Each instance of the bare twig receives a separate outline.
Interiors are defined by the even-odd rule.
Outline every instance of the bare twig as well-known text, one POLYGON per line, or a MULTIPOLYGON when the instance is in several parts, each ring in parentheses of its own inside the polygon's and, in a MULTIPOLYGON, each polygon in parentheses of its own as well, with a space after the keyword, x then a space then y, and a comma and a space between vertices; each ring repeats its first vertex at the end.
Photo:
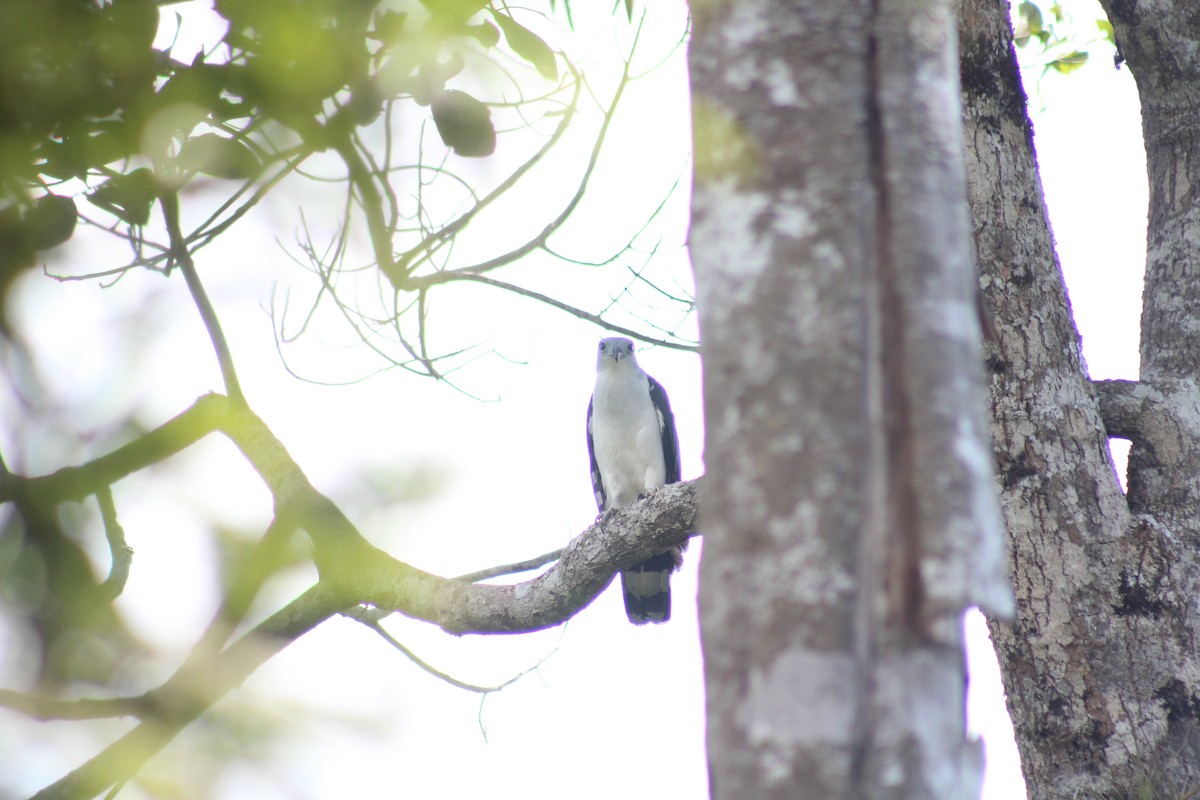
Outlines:
POLYGON ((484 275, 465 274, 457 276, 459 280, 481 283, 532 299, 616 333, 620 333, 643 342, 686 352, 699 352, 698 346, 668 339, 656 339, 636 330, 615 324, 596 314, 588 312, 544 294, 513 284, 498 280, 484 275))
MULTIPOLYGON (((621 78, 605 112, 585 169, 575 192, 561 210, 539 233, 511 251, 474 265, 436 272, 410 279, 410 287, 419 289, 450 282, 464 275, 475 275, 493 270, 512 263, 530 253, 545 247, 548 240, 571 216, 585 195, 601 153, 616 110, 630 81, 631 57, 625 64, 621 78)), ((632 47, 636 49, 640 29, 632 47)))
POLYGON ((171 259, 181 267, 187 285, 207 330, 217 358, 227 394, 233 399, 244 404, 245 400, 234 366, 231 352, 214 309, 204 289, 180 227, 178 197, 173 191, 163 191, 160 201, 171 245, 171 259))
POLYGON ((487 694, 500 691, 536 670, 557 651, 557 647, 532 666, 495 685, 487 686, 477 685, 462 681, 434 667, 419 657, 410 649, 397 640, 375 619, 360 606, 356 606, 341 612, 345 616, 359 622, 372 630, 416 665, 429 674, 457 688, 477 693, 487 694))
POLYGON ((558 559, 566 548, 560 548, 545 554, 516 563, 496 566, 459 576, 453 579, 465 583, 473 583, 491 578, 524 572, 539 568, 558 559))
POLYGON ((419 243, 405 251, 400 260, 410 275, 440 247, 442 242, 450 240, 464 229, 485 209, 508 192, 559 143, 577 112, 578 102, 583 83, 582 77, 575 73, 574 93, 564 109, 555 130, 541 147, 502 182, 454 221, 427 235, 419 243))
POLYGON ((248 182, 218 207, 187 239, 192 252, 200 250, 233 225, 259 204, 276 185, 293 172, 297 171, 299 167, 313 152, 311 148, 303 147, 294 152, 287 154, 275 173, 268 178, 257 183, 248 182), (252 185, 257 186, 250 197, 239 205, 225 219, 220 219, 221 215, 227 211, 237 199, 243 195, 252 185))
MULTIPOLYGON (((398 269, 392 248, 392 229, 384 218, 383 202, 375 182, 376 176, 366 164, 354 144, 351 136, 347 135, 336 139, 334 147, 345 163, 351 184, 358 193, 359 204, 366 215, 368 233, 379 268, 395 283, 403 280, 402 270, 398 269)), ((386 183, 386 174, 381 180, 386 183)))
POLYGON ((111 556, 110 573, 98 589, 104 597, 111 601, 120 595, 127 581, 134 551, 126 542, 123 529, 119 523, 110 484, 106 484, 99 487, 95 495, 99 505, 111 556))

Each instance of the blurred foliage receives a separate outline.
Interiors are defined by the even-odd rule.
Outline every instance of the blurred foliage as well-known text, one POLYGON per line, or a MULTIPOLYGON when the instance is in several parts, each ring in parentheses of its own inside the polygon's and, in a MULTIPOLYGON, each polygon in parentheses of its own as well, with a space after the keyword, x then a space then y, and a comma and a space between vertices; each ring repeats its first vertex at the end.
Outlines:
MULTIPOLYGON (((0 335, 10 336, 5 309, 14 280, 41 261, 41 253, 68 242, 84 222, 129 239, 136 252, 131 265, 171 270, 170 248, 158 244, 145 259, 136 254, 159 199, 200 179, 237 181, 227 192, 232 199, 288 170, 310 153, 355 153, 354 136, 398 101, 431 120, 447 147, 462 157, 484 157, 496 151, 497 137, 490 110, 470 81, 451 87, 464 72, 467 55, 502 46, 550 81, 559 78, 557 56, 542 39, 487 0, 215 0, 214 10, 228 26, 217 41, 185 62, 173 56, 173 44, 155 47, 165 3, 143 0, 0 0, 0 335)), ((95 513, 86 518, 19 493, 0 520, 0 608, 21 622, 32 646, 25 659, 43 690, 81 680, 110 685, 126 659, 141 651, 112 608, 112 597, 74 532, 97 527, 95 513)), ((237 210, 186 243, 189 247, 226 229, 239 215, 237 210)))
POLYGON ((463 49, 497 47, 503 38, 511 52, 553 81, 558 75, 556 55, 543 40, 488 0, 430 0, 412 13, 380 0, 216 0, 216 11, 229 25, 220 45, 184 63, 172 57, 171 47, 154 48, 161 10, 155 0, 5 0, 0 5, 0 309, 15 276, 34 265, 40 252, 68 241, 75 229, 76 198, 82 193, 96 207, 128 227, 146 226, 160 192, 177 190, 198 175, 251 181, 272 163, 344 145, 353 130, 377 120, 387 104, 402 99, 426 107, 445 144, 461 156, 484 157, 495 151, 496 135, 488 106, 463 87, 447 88, 464 69, 463 49), (293 143, 286 149, 275 148, 261 135, 266 130, 293 143))
MULTIPOLYGON (((1091 55, 1097 48, 1112 49, 1117 45, 1111 23, 1107 19, 1076 11, 1082 5, 1078 2, 1035 2, 1024 0, 1014 5, 1014 35, 1022 68, 1041 68, 1042 77, 1048 73, 1069 74, 1087 64, 1091 55)), ((1115 60, 1119 65, 1119 49, 1115 60)))
POLYGON ((94 576, 89 559, 72 531, 80 528, 63 521, 57 509, 47 508, 24 492, 15 499, 16 511, 0 523, 0 604, 17 619, 23 619, 33 647, 22 654, 40 686, 47 689, 75 680, 107 685, 115 679, 125 660, 143 652, 114 610, 101 582, 94 576))

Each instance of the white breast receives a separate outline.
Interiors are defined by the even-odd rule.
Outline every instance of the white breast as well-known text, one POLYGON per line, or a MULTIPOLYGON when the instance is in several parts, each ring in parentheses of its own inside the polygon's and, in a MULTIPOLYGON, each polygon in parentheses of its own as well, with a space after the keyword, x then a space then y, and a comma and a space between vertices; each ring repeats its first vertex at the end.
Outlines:
POLYGON ((643 495, 665 483, 665 466, 659 417, 650 399, 648 382, 643 372, 631 365, 620 364, 599 373, 593 397, 592 428, 594 452, 607 496, 607 508, 630 505, 643 495))

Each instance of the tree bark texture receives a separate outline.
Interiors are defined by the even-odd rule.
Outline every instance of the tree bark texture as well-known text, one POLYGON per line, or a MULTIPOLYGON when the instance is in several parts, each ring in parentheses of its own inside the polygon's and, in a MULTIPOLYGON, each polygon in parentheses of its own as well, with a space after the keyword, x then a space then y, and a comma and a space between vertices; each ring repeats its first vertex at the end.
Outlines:
POLYGON ((1008 3, 1001 0, 958 0, 970 195, 984 296, 997 332, 986 362, 991 376, 995 447, 1018 612, 1012 625, 992 624, 1030 797, 1179 797, 1200 786, 1200 669, 1196 645, 1200 503, 1200 397, 1194 380, 1200 354, 1200 268, 1196 245, 1200 208, 1197 202, 1197 108, 1200 13, 1194 4, 1109 2, 1108 10, 1141 90, 1152 188, 1140 383, 1089 382, 1045 213, 1025 103, 1013 53, 1008 3), (1128 500, 1121 494, 1107 446, 1107 434, 1132 438, 1128 500))
POLYGON ((707 476, 700 503, 705 539, 700 606, 708 695, 708 745, 713 797, 843 798, 968 798, 979 793, 978 752, 965 741, 960 613, 973 604, 1004 614, 1010 605, 988 439, 961 142, 957 54, 950 2, 879 0, 838 4, 776 0, 695 3, 691 54, 696 174, 690 247, 697 280, 704 360, 707 476))

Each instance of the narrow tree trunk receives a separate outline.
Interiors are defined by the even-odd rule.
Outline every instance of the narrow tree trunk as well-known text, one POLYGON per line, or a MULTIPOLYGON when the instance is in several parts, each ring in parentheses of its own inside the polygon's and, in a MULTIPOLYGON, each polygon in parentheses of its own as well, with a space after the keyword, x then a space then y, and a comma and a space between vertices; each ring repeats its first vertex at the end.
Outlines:
POLYGON ((743 0, 695 6, 691 55, 696 163, 691 249, 701 311, 707 431, 701 614, 708 692, 708 741, 713 797, 816 798, 968 798, 979 793, 978 754, 964 740, 960 613, 974 603, 1004 612, 1009 603, 986 429, 965 193, 954 27, 949 2, 880 0, 849 3, 743 0))
MULTIPOLYGON (((1151 246, 1142 347, 1143 383, 1105 383, 1095 387, 1088 381, 1045 214, 1023 94, 1013 55, 1006 0, 959 0, 959 14, 970 195, 986 302, 995 317, 995 349, 989 354, 996 448, 1018 613, 1012 626, 992 624, 1030 797, 1178 797, 1197 788, 1200 771, 1200 670, 1195 642, 1200 513, 1200 397, 1193 379, 1200 355, 1200 261, 1183 233, 1197 228, 1196 92, 1200 82, 1179 38, 1154 38, 1157 52, 1137 51, 1151 63, 1191 64, 1190 72, 1171 78, 1190 87, 1173 96, 1191 98, 1163 114, 1145 114, 1146 140, 1164 139, 1165 162, 1152 171, 1151 246), (1102 411, 1110 434, 1134 438, 1128 506, 1120 491, 1108 451, 1102 411), (1180 137, 1179 119, 1191 119, 1186 143, 1180 137)), ((1148 16, 1180 33, 1190 28, 1194 54, 1197 23, 1160 2, 1148 16)), ((1142 73, 1135 71, 1145 101, 1147 90, 1142 73)), ((1166 88, 1160 74, 1149 82, 1166 88)))

